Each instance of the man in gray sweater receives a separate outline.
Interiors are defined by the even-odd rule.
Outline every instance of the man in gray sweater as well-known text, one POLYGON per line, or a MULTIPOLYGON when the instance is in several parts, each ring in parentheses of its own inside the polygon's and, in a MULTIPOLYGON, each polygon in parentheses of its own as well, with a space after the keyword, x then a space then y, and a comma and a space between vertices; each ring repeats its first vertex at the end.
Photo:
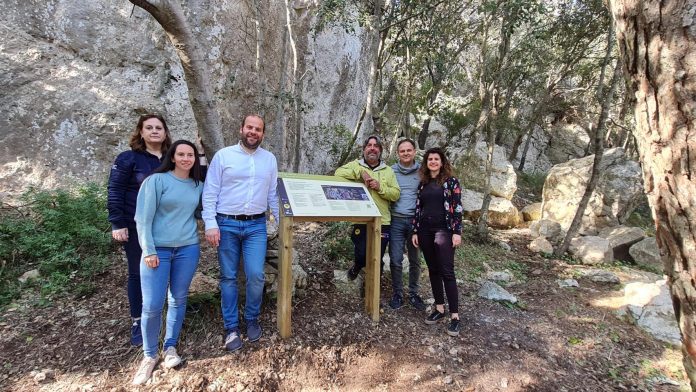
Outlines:
POLYGON ((415 213, 417 188, 420 182, 418 170, 421 165, 415 161, 416 148, 414 140, 404 139, 397 144, 397 150, 399 161, 392 166, 401 190, 400 198, 391 205, 391 236, 389 244, 389 249, 393 294, 389 304, 392 309, 399 309, 404 304, 402 273, 402 265, 404 253, 404 246, 406 246, 409 263, 409 303, 417 309, 423 311, 427 307, 418 294, 420 271, 420 264, 418 249, 414 247, 410 240, 412 233, 412 223, 415 213))

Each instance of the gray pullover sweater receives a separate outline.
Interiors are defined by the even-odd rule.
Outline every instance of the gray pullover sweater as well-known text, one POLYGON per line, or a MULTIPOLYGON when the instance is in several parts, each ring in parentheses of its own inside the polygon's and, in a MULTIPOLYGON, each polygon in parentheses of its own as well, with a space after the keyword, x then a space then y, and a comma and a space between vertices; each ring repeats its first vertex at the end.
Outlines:
POLYGON ((420 163, 416 162, 409 168, 405 168, 398 162, 391 166, 392 167, 401 191, 400 198, 392 204, 391 209, 392 216, 403 217, 410 217, 414 216, 415 212, 417 188, 420 182, 418 171, 420 167, 420 163))

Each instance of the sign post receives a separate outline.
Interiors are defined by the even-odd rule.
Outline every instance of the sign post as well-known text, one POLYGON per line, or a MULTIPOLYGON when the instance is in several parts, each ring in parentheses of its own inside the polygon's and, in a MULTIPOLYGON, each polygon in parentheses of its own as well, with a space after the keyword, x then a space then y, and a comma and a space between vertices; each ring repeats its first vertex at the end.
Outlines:
POLYGON ((293 224, 297 222, 317 222, 346 221, 366 224, 367 247, 366 252, 365 309, 373 321, 379 321, 380 275, 380 267, 381 215, 365 186, 361 183, 350 182, 339 177, 327 176, 305 175, 290 173, 280 173, 278 188, 281 203, 279 229, 280 242, 278 295, 277 300, 277 324, 281 338, 289 338, 292 333, 291 323, 292 301, 292 276, 293 224))

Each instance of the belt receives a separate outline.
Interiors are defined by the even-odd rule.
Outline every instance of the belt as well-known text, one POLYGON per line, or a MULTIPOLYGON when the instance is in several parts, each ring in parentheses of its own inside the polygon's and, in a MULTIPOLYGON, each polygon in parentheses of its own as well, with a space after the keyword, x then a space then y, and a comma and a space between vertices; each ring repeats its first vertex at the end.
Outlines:
POLYGON ((245 221, 258 219, 266 216, 265 212, 253 215, 230 215, 219 213, 217 213, 217 216, 230 219, 239 220, 245 221))

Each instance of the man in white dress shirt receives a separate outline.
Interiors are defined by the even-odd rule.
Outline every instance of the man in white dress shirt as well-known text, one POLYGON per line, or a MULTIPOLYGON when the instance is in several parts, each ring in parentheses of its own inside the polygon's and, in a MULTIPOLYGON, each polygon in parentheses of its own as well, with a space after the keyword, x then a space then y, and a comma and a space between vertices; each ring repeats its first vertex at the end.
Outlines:
POLYGON ((269 208, 278 222, 277 178, 278 174, 276 157, 259 145, 263 141, 265 124, 261 116, 249 115, 243 119, 240 131, 240 142, 217 152, 209 165, 202 197, 206 240, 217 248, 220 267, 221 306, 225 331, 225 346, 228 351, 235 351, 243 347, 239 329, 237 273, 241 255, 243 256, 246 279, 246 301, 244 311, 248 342, 255 342, 261 337, 262 331, 258 321, 260 313, 264 283, 264 266, 267 241, 266 212, 269 208))

